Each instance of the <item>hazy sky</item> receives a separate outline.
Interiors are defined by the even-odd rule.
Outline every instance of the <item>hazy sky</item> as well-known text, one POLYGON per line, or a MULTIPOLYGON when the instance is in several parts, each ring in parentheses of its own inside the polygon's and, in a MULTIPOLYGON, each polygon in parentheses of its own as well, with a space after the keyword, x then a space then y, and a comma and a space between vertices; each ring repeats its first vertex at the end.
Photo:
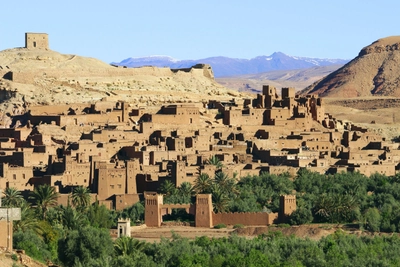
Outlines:
POLYGON ((380 38, 400 34, 399 19, 400 1, 396 0, 340 0, 332 1, 310 0, 281 0, 277 1, 259 0, 228 1, 222 0, 167 0, 115 0, 111 1, 73 0, 62 1, 48 0, 20 0, 1 5, 0 50, 24 46, 24 32, 40 32, 49 33, 50 49, 63 53, 97 58, 106 62, 119 61, 129 57, 139 57, 153 55, 168 55, 178 59, 198 59, 215 56, 223 56, 248 59, 261 55, 269 55, 277 51, 293 56, 353 59, 363 47, 380 38))

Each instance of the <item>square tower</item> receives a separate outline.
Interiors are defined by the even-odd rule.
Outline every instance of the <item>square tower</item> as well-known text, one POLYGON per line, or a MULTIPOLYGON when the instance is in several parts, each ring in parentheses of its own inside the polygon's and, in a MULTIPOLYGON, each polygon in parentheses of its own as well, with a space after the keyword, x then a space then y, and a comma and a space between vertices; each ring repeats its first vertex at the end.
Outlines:
POLYGON ((44 33, 25 33, 25 48, 32 49, 49 49, 48 34, 44 33))

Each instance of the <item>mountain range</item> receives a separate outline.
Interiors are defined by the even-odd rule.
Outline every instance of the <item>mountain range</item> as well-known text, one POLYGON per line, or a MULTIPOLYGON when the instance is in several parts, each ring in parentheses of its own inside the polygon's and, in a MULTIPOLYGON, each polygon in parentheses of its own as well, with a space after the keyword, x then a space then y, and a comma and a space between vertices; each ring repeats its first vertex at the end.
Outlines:
POLYGON ((345 59, 325 59, 301 57, 290 56, 280 52, 276 52, 268 56, 260 56, 250 59, 242 59, 219 56, 195 60, 178 60, 168 56, 155 56, 132 58, 128 58, 119 62, 111 62, 112 65, 131 67, 153 66, 158 67, 169 67, 172 69, 183 68, 187 68, 199 63, 210 64, 214 72, 215 77, 225 77, 249 74, 253 74, 279 70, 287 70, 311 68, 319 66, 340 65, 346 64, 349 61, 345 59))

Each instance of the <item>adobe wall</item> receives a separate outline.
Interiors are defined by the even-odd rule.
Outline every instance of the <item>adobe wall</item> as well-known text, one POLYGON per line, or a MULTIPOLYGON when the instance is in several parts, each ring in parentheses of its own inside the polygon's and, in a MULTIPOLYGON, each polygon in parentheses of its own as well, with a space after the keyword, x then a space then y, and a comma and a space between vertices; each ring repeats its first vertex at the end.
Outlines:
MULTIPOLYGON (((35 78, 56 78, 58 81, 63 79, 69 82, 68 80, 76 80, 80 76, 79 80, 84 84, 85 79, 96 77, 113 77, 116 81, 120 76, 120 78, 132 76, 149 75, 157 77, 172 77, 176 75, 188 75, 206 77, 214 77, 201 70, 195 70, 189 74, 184 72, 180 72, 176 73, 172 72, 170 68, 166 67, 165 68, 153 67, 127 68, 116 68, 110 66, 109 68, 93 69, 54 69, 37 70, 27 71, 12 71, 12 81, 20 83, 27 83, 29 84, 34 82, 35 78)), ((76 85, 80 86, 79 83, 76 85)))
POLYGON ((257 212, 259 213, 222 213, 212 214, 213 225, 223 224, 228 225, 242 224, 246 226, 257 225, 270 225, 274 223, 278 217, 278 213, 257 212))
POLYGON ((32 49, 49 49, 48 34, 44 33, 25 33, 25 48, 32 49))
POLYGON ((0 221, 0 247, 8 248, 11 252, 13 248, 12 247, 13 241, 12 236, 13 238, 13 225, 12 221, 9 222, 5 221, 1 220, 3 221, 0 221))
POLYGON ((115 198, 115 208, 118 212, 118 210, 122 210, 135 204, 140 201, 139 195, 137 194, 122 194, 120 195, 116 195, 115 198))

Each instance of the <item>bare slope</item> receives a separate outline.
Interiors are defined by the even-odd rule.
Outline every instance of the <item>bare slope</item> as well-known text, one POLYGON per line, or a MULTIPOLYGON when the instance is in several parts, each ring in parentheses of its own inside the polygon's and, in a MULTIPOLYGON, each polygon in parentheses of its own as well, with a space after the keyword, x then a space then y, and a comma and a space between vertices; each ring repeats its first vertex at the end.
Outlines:
POLYGON ((51 104, 94 102, 104 99, 112 101, 122 100, 139 105, 152 105, 161 103, 188 102, 198 102, 210 99, 241 97, 240 93, 234 92, 219 84, 212 77, 212 71, 207 69, 196 69, 174 72, 167 68, 146 67, 133 69, 125 68, 117 68, 96 59, 72 55, 66 55, 50 50, 31 50, 23 48, 16 48, 0 51, 0 79, 0 105, 0 117, 4 117, 5 112, 18 113, 26 106, 35 105, 53 105, 51 104))
POLYGON ((278 88, 283 87, 295 87, 297 92, 308 86, 344 65, 330 65, 328 66, 322 66, 309 68, 305 69, 285 70, 273 71, 261 73, 228 77, 215 78, 219 83, 231 89, 241 92, 259 92, 262 90, 262 86, 268 84, 278 88))
POLYGON ((357 57, 341 68, 327 76, 320 81, 306 88, 302 93, 307 94, 317 94, 321 96, 338 97, 354 97, 361 96, 361 97, 378 95, 383 96, 391 96, 400 97, 400 36, 392 36, 375 41, 370 45, 363 48, 357 57))

